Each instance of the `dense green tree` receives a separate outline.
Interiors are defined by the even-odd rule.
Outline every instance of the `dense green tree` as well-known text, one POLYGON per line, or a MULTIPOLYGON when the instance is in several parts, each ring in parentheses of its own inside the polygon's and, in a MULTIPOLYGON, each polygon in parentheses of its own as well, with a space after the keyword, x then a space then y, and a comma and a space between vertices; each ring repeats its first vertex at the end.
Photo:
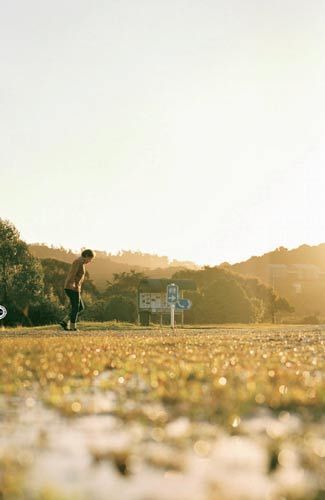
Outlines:
POLYGON ((185 314, 188 321, 194 323, 249 322, 275 321, 276 313, 282 311, 292 312, 293 309, 286 300, 273 292, 272 288, 267 286, 254 277, 246 277, 232 271, 229 266, 224 265, 214 267, 206 266, 200 270, 182 270, 172 276, 176 279, 193 279, 197 285, 197 292, 187 292, 186 296, 193 301, 193 308, 185 314))
POLYGON ((141 272, 136 272, 133 268, 130 272, 114 273, 112 282, 107 281, 107 286, 102 296, 107 298, 113 296, 119 295, 125 297, 132 298, 136 304, 137 293, 139 282, 143 279, 148 278, 145 274, 141 272))
POLYGON ((281 312, 290 312, 288 313, 294 312, 295 308, 290 305, 288 301, 284 298, 277 295, 276 295, 273 302, 271 304, 270 311, 272 322, 272 323, 276 323, 275 322, 276 313, 281 312))
POLYGON ((122 321, 133 322, 136 320, 137 312, 136 306, 133 300, 124 296, 112 296, 107 299, 100 299, 92 303, 83 313, 83 319, 93 321, 109 321, 113 320, 122 321))
POLYGON ((124 296, 112 296, 108 301, 106 308, 107 319, 110 320, 124 321, 129 322, 133 322, 136 320, 137 312, 136 306, 133 300, 124 296))
POLYGON ((188 320, 197 323, 216 323, 239 322, 248 322, 252 320, 253 316, 253 307, 243 288, 232 277, 221 277, 214 280, 198 292, 187 293, 188 298, 193 301, 193 307, 187 314, 192 313, 187 316, 188 320))
POLYGON ((37 303, 30 306, 29 309, 29 318, 30 322, 34 325, 45 325, 49 324, 58 323, 62 317, 64 309, 57 301, 47 297, 42 297, 37 303))
POLYGON ((14 320, 15 314, 23 316, 28 324, 32 324, 29 318, 29 307, 37 302, 42 295, 44 289, 43 284, 43 273, 42 268, 38 260, 31 255, 25 242, 20 239, 20 234, 13 224, 9 221, 4 219, 0 219, 0 296, 1 304, 5 305, 11 312, 5 322, 9 319, 14 320))
POLYGON ((204 316, 207 322, 212 323, 216 323, 239 322, 246 323, 251 321, 253 317, 253 309, 245 291, 235 279, 230 276, 228 277, 223 277, 213 281, 205 288, 203 293, 204 307, 204 316))
POLYGON ((107 299, 100 298, 87 305, 87 306, 83 312, 82 315, 83 320, 90 321, 108 321, 108 317, 106 309, 107 305, 107 299))
POLYGON ((254 301, 257 318, 258 316, 261 321, 270 321, 275 322, 276 313, 281 312, 287 312, 291 313, 295 310, 284 297, 280 297, 271 287, 264 284, 257 278, 246 277, 236 273, 233 273, 246 291, 250 299, 254 301), (256 301, 257 298, 259 302, 259 307, 256 301))

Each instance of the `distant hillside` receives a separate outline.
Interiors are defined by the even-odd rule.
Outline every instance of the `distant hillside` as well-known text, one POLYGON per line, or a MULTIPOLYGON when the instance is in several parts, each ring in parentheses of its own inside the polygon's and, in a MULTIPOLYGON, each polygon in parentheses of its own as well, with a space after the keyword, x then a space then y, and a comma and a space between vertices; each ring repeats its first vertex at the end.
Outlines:
POLYGON ((261 256, 254 256, 246 261, 231 265, 226 262, 219 266, 229 268, 243 275, 255 276, 265 283, 272 286, 277 291, 288 299, 294 306, 298 314, 316 314, 325 315, 325 242, 317 246, 303 245, 295 249, 289 250, 282 246, 261 256))
MULTIPOLYGON (((139 272, 144 272, 149 277, 171 277, 176 271, 184 269, 199 269, 199 266, 191 262, 183 262, 174 260, 170 262, 167 257, 148 254, 142 254, 139 252, 133 252, 123 251, 116 255, 110 254, 96 249, 96 259, 91 263, 87 267, 91 279, 97 288, 101 291, 105 288, 107 280, 111 282, 114 273, 128 272, 132 269, 139 272)), ((55 259, 66 263, 70 263, 79 255, 62 247, 58 248, 48 246, 44 244, 37 243, 28 245, 31 252, 34 256, 43 259, 55 259)))
MULTIPOLYGON (((325 242, 317 246, 311 246, 304 244, 297 248, 290 250, 282 246, 261 256, 254 256, 245 261, 231 265, 232 269, 245 274, 252 274, 257 275, 265 281, 270 280, 269 265, 275 264, 296 265, 302 264, 318 266, 321 271, 325 271, 325 242)), ((228 266, 231 264, 223 263, 222 266, 228 266)))
POLYGON ((179 261, 175 259, 171 261, 167 256, 159 256, 155 254, 143 253, 138 251, 134 252, 122 250, 116 255, 107 252, 106 256, 110 258, 113 262, 123 263, 134 266, 134 265, 145 268, 152 269, 172 267, 180 267, 190 269, 199 269, 200 266, 196 265, 194 262, 188 261, 179 261))

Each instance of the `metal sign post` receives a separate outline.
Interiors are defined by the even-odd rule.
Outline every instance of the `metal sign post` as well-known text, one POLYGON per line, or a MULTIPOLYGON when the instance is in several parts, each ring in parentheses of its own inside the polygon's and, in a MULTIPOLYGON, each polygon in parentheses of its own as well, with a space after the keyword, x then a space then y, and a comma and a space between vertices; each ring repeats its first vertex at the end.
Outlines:
POLYGON ((174 328, 175 322, 175 304, 171 304, 171 327, 174 328))
POLYGON ((172 283, 168 285, 167 286, 167 302, 170 306, 171 318, 171 327, 174 328, 175 324, 175 305, 178 300, 179 294, 179 288, 177 284, 172 283))

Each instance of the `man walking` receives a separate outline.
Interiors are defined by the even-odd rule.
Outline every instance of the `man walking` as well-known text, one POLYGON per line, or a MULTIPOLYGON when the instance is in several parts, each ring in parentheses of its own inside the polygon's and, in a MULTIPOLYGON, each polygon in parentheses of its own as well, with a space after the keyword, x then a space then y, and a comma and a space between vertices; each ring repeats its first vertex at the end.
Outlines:
POLYGON ((89 249, 85 249, 81 254, 81 256, 74 260, 64 283, 64 290, 67 296, 69 297, 71 305, 71 312, 59 323, 65 330, 72 331, 78 331, 77 322, 78 314, 84 310, 84 303, 81 296, 81 287, 85 277, 85 265, 90 262, 95 258, 95 252, 89 249))

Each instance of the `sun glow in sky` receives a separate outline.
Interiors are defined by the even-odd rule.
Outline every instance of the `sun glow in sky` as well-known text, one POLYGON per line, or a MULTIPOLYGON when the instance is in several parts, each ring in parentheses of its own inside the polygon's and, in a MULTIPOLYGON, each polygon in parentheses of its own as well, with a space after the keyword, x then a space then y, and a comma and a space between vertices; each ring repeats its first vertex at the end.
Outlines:
POLYGON ((11 219, 27 243, 40 242, 75 249, 86 247, 113 252, 122 249, 139 250, 204 264, 233 263, 271 250, 281 245, 292 248, 304 243, 317 244, 325 241, 324 193, 325 129, 325 2, 301 0, 87 0, 12 0, 0 3, 1 104, 0 121, 0 157, 1 179, 0 217, 11 219))

